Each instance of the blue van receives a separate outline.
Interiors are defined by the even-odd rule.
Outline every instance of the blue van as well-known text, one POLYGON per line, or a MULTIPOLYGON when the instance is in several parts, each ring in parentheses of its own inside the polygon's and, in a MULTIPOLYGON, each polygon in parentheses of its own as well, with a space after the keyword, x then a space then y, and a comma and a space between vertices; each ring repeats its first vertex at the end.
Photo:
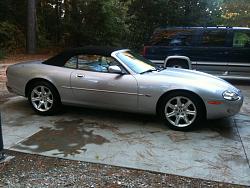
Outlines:
POLYGON ((144 45, 143 56, 157 64, 159 64, 165 67, 172 67, 190 69, 206 72, 220 77, 230 79, 250 79, 250 28, 232 27, 170 27, 166 28, 157 28, 154 32, 149 42, 144 45))

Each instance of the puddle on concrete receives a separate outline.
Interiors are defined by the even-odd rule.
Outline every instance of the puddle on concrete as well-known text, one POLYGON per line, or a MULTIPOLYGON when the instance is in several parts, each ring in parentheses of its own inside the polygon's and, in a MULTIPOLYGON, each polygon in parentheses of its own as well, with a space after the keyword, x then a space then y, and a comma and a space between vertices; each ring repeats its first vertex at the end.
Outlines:
POLYGON ((85 120, 82 119, 82 121, 81 119, 82 123, 86 126, 84 127, 92 128, 103 129, 108 130, 114 132, 118 132, 119 130, 119 128, 115 126, 110 123, 104 123, 99 121, 85 120))
POLYGON ((13 148, 24 150, 28 150, 32 152, 40 153, 53 150, 57 150, 60 152, 52 155, 56 155, 63 154, 65 158, 69 155, 81 154, 80 153, 87 150, 83 147, 89 144, 94 144, 101 145, 105 143, 109 143, 110 141, 100 135, 94 134, 93 130, 87 131, 83 120, 79 119, 80 120, 73 120, 69 121, 63 120, 55 122, 53 128, 47 127, 46 128, 42 127, 40 131, 21 143, 21 145, 16 146, 13 148))

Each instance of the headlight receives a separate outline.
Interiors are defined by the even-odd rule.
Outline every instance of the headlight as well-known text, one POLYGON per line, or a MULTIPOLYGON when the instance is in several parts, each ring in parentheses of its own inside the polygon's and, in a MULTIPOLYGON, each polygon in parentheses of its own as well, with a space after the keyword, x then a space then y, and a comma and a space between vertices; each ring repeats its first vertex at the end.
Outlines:
POLYGON ((225 91, 223 94, 223 98, 227 100, 234 101, 239 99, 240 97, 237 93, 230 91, 225 91))

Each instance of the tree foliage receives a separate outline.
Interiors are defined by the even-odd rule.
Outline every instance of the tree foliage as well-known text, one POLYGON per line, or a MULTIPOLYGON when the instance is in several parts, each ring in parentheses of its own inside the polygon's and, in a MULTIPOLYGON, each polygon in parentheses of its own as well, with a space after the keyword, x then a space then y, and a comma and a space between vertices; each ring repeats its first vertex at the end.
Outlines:
POLYGON ((11 51, 17 48, 23 47, 23 45, 25 42, 25 38, 22 31, 15 25, 8 22, 0 22, 0 41, 1 41, 0 45, 0 49, 5 48, 6 51, 11 51))
POLYGON ((63 1, 57 0, 40 0, 39 5, 38 11, 39 33, 40 39, 46 44, 50 41, 57 44, 60 43, 67 46, 92 45, 98 44, 101 45, 116 45, 120 44, 122 38, 125 25, 125 18, 126 10, 123 2, 116 0, 88 0, 84 1, 78 0, 67 0, 63 1))
MULTIPOLYGON (((139 49, 143 44, 151 35, 154 29, 158 27, 175 26, 214 26, 218 25, 235 26, 250 26, 250 4, 249 0, 37 0, 37 39, 39 47, 47 47, 56 46, 67 47, 89 45, 103 45, 122 46, 139 49)), ((0 48, 12 49, 25 46, 26 25, 27 5, 27 0, 0 0, 0 48)))
POLYGON ((223 11, 222 12, 222 16, 224 24, 228 26, 237 26, 246 27, 250 27, 250 1, 248 0, 224 0, 224 1, 221 6, 223 11))
POLYGON ((4 52, 2 51, 8 52, 16 49, 17 48, 21 48, 25 46, 25 37, 24 33, 25 29, 26 11, 26 5, 25 0, 21 0, 17 1, 13 0, 1 0, 0 3, 0 50, 2 54, 4 52), (20 11, 20 9, 22 10, 24 11, 20 11))
POLYGON ((129 6, 127 23, 129 26, 130 37, 131 46, 135 47, 149 38, 153 31, 156 27, 165 26, 206 26, 209 21, 207 19, 209 16, 209 12, 205 10, 207 9, 207 5, 206 1, 202 0, 149 0, 145 1, 141 0, 133 0, 129 6))

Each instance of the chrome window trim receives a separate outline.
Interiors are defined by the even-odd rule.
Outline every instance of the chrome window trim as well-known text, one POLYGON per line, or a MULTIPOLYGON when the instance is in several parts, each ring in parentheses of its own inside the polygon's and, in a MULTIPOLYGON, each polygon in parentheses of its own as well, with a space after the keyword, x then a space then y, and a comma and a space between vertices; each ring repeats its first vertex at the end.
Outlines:
MULTIPOLYGON (((245 63, 229 62, 213 62, 209 61, 211 62, 193 61, 190 63, 193 65, 211 65, 226 66, 237 66, 250 67, 250 61, 249 63, 245 63)), ((156 64, 164 64, 164 60, 149 60, 152 62, 156 64)))
POLYGON ((250 63, 245 63, 229 62, 202 62, 198 61, 196 62, 192 62, 192 64, 201 65, 211 65, 226 66, 239 66, 250 67, 250 63))
POLYGON ((248 63, 241 63, 233 62, 229 62, 228 65, 231 66, 239 66, 250 67, 250 62, 248 63))
POLYGON ((227 66, 228 64, 228 62, 213 62, 209 61, 211 62, 199 61, 194 62, 196 61, 192 62, 192 64, 199 65, 214 65, 223 66, 227 66))
MULTIPOLYGON (((106 73, 110 73, 108 72, 97 71, 84 69, 79 69, 78 63, 78 56, 80 55, 74 55, 76 56, 72 56, 70 59, 74 57, 77 57, 77 59, 76 68, 72 68, 63 66, 63 68, 72 69, 73 70, 77 70, 82 71, 80 70, 84 71, 93 72, 106 73)), ((127 70, 128 69, 124 67, 123 64, 122 65, 120 61, 119 61, 111 55, 110 57, 114 59, 116 61, 118 62, 116 63, 120 63, 122 67, 125 71, 126 73, 123 74, 126 75, 130 74, 131 73, 127 70)), ((82 55, 84 55, 83 53, 82 55)), ((104 55, 103 57, 105 57, 104 55)), ((113 72, 112 74, 114 74, 113 72)))
POLYGON ((124 50, 119 50, 112 52, 111 56, 121 63, 127 70, 131 75, 134 75, 138 74, 131 69, 124 63, 123 63, 122 59, 121 61, 117 55, 118 53, 130 51, 129 49, 122 49, 124 50))
POLYGON ((223 79, 233 80, 237 79, 238 80, 242 80, 249 81, 250 79, 250 75, 249 77, 247 76, 241 76, 227 75, 214 75, 216 76, 223 79))

